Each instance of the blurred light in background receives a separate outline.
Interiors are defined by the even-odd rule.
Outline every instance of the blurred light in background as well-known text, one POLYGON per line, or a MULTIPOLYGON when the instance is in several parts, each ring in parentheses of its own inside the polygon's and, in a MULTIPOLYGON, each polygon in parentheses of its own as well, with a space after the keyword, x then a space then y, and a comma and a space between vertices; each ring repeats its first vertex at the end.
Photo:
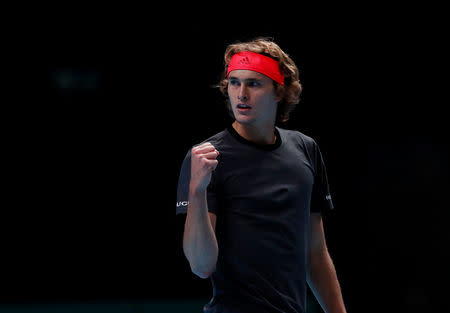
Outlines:
POLYGON ((70 96, 74 94, 81 94, 85 93, 89 94, 98 91, 102 86, 102 77, 100 70, 93 68, 84 69, 66 68, 63 67, 54 69, 51 73, 51 82, 52 88, 58 91, 61 95, 66 96, 70 96))

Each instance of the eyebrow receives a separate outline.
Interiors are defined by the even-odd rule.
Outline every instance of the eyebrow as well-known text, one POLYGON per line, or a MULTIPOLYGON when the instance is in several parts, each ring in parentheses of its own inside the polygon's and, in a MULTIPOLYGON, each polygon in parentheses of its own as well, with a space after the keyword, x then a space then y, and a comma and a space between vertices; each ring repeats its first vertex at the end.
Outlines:
MULTIPOLYGON (((243 81, 248 82, 256 81, 258 82, 262 82, 263 80, 256 78, 245 78, 247 79, 243 79, 243 81)), ((230 76, 229 79, 230 80, 234 79, 237 80, 241 81, 242 80, 238 78, 233 76, 230 76)))

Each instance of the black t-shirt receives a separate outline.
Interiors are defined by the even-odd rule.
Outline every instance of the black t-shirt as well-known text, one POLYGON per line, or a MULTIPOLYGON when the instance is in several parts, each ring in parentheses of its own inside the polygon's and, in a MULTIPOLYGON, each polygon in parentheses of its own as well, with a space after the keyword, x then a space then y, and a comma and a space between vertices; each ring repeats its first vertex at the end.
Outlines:
MULTIPOLYGON (((208 210, 216 215, 216 234, 219 250, 216 271, 212 274, 213 296, 211 300, 204 308, 206 313, 306 312, 306 260, 309 238, 309 222, 310 212, 323 212, 333 208, 327 180, 326 169, 318 146, 314 140, 298 131, 286 130, 276 127, 275 131, 277 139, 275 143, 270 145, 257 145, 241 137, 233 128, 230 127, 203 142, 210 142, 220 153, 217 158, 219 164, 213 173, 207 192, 208 210)), ((178 184, 177 203, 176 214, 187 213, 190 173, 190 150, 183 163, 178 184)))

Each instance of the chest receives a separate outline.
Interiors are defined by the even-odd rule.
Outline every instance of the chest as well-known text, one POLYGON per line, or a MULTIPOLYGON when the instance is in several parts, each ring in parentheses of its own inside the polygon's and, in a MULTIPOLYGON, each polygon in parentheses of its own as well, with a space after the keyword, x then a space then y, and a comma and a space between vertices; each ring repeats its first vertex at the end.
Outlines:
POLYGON ((244 151, 240 153, 228 154, 224 153, 220 161, 221 165, 217 170, 220 190, 226 204, 233 209, 260 212, 279 212, 283 208, 308 207, 314 181, 314 170, 307 157, 301 150, 291 150, 285 149, 274 152, 248 153, 244 151))

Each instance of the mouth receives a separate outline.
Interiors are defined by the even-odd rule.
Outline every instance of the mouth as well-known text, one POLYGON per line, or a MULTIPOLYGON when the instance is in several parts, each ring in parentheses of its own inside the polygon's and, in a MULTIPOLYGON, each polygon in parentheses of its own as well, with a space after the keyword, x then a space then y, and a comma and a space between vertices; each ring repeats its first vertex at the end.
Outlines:
POLYGON ((248 104, 238 103, 240 104, 236 104, 238 105, 236 106, 239 111, 247 111, 251 110, 251 106, 247 105, 248 104))

